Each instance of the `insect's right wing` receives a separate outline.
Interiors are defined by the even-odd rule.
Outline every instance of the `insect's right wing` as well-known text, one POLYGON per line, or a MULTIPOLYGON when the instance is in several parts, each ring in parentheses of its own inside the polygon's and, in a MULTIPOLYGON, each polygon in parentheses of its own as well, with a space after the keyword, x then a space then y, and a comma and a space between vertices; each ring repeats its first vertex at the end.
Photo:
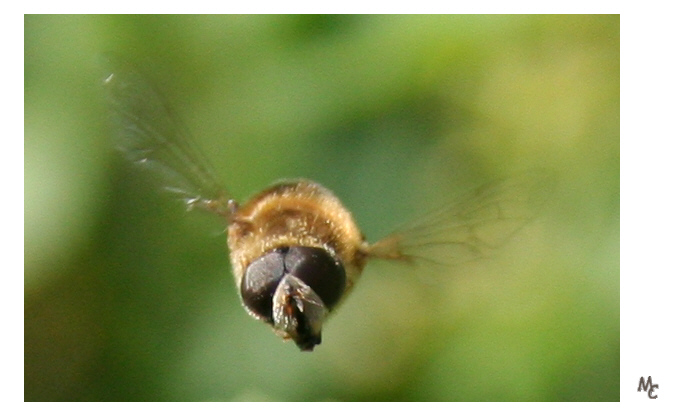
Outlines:
POLYGON ((368 247, 367 253, 370 257, 409 261, 418 261, 422 260, 446 266, 457 265, 489 256, 493 251, 501 247, 527 223, 537 215, 552 192, 554 185, 554 176, 551 172, 543 170, 531 170, 479 188, 454 204, 450 204, 411 223, 368 247))
POLYGON ((178 121, 157 91, 151 87, 147 80, 133 68, 112 57, 106 57, 104 65, 105 70, 103 84, 110 113, 116 147, 132 162, 155 172, 160 178, 165 189, 181 197, 189 207, 203 208, 229 218, 233 202, 230 199, 224 187, 219 184, 206 158, 192 142, 188 133, 178 121))

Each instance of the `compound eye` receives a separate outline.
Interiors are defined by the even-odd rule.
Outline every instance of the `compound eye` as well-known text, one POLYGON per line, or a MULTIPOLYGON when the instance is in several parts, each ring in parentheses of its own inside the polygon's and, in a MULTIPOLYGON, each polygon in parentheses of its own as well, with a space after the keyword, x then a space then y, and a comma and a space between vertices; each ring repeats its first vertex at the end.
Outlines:
POLYGON ((285 273, 284 266, 284 253, 278 249, 267 253, 250 263, 246 270, 245 275, 242 280, 240 290, 242 301, 249 311, 256 315, 260 319, 264 320, 267 322, 272 322, 272 298, 279 283, 285 273))
POLYGON ((340 261, 334 257, 326 249, 315 247, 291 246, 283 259, 286 272, 297 277, 313 290, 321 299, 327 308, 331 309, 335 306, 341 297, 345 289, 346 281, 345 269, 340 261))

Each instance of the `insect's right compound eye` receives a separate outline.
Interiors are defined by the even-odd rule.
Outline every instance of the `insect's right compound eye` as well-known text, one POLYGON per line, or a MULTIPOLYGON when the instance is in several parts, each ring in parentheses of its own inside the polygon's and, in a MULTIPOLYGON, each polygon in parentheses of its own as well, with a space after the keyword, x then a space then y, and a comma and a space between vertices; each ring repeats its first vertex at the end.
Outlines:
POLYGON ((259 318, 268 322, 272 322, 272 299, 279 283, 285 273, 284 262, 284 253, 279 250, 274 250, 263 255, 249 264, 241 283, 240 291, 242 300, 247 309, 259 318))

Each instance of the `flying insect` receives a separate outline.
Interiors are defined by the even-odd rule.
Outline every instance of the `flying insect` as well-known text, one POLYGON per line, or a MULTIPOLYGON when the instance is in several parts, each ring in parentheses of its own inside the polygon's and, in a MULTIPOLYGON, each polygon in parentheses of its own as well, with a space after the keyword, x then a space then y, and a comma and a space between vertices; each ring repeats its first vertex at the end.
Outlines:
POLYGON ((111 115, 116 147, 132 162, 158 173, 165 189, 179 196, 189 209, 202 209, 222 217, 227 227, 227 242, 234 278, 243 307, 253 317, 270 325, 280 337, 293 340, 300 350, 309 351, 322 342, 322 328, 326 319, 352 290, 368 262, 376 258, 397 262, 412 262, 430 255, 430 248, 441 248, 447 261, 458 262, 477 258, 498 247, 534 216, 548 181, 541 171, 533 171, 478 189, 457 203, 447 205, 373 243, 367 241, 350 212, 330 190, 310 180, 302 179, 278 182, 239 205, 216 178, 209 162, 197 148, 155 89, 136 70, 109 58, 103 82, 111 115))

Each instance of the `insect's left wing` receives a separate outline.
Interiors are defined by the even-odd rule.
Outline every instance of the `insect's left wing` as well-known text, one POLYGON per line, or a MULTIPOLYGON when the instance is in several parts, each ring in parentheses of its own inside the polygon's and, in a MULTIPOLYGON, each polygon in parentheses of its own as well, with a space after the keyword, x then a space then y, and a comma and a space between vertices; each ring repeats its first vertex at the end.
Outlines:
POLYGON ((555 182, 553 173, 545 170, 531 170, 479 188, 457 202, 452 203, 413 222, 368 247, 368 256, 393 260, 416 261, 424 260, 443 265, 457 265, 485 257, 495 250, 501 247, 517 232, 540 212, 542 206, 551 195, 555 182))
POLYGON ((160 95, 139 72, 114 57, 105 57, 104 62, 104 70, 103 85, 108 103, 114 135, 115 146, 131 161, 156 173, 166 190, 176 194, 185 201, 189 208, 203 208, 229 218, 232 203, 224 187, 219 184, 207 159, 192 142, 188 133, 175 116, 160 95))

